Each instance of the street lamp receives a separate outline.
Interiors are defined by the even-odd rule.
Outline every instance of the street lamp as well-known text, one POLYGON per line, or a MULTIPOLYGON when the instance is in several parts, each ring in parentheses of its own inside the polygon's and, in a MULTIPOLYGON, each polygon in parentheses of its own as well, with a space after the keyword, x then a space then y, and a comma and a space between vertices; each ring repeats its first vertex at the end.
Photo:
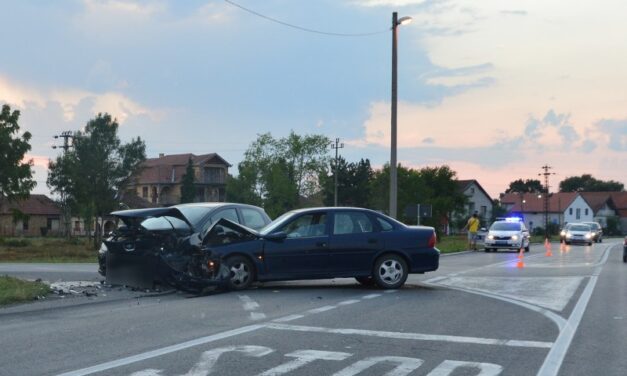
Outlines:
POLYGON ((391 111, 391 148, 390 171, 390 217, 397 218, 397 27, 403 24, 407 24, 412 21, 412 17, 403 17, 399 19, 397 12, 393 12, 392 29, 392 78, 391 111))

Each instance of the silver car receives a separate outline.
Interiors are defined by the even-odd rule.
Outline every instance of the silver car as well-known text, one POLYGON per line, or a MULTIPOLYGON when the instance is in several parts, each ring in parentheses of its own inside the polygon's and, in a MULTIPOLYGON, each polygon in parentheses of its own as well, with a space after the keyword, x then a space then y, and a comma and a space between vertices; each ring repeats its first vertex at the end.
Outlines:
POLYGON ((591 246, 593 242, 594 235, 592 230, 589 225, 576 223, 577 224, 571 224, 566 231, 565 238, 565 244, 578 243, 587 244, 591 246))
POLYGON ((499 249, 511 249, 516 250, 524 248, 525 252, 529 252, 530 235, 524 223, 518 220, 503 220, 494 222, 490 227, 484 241, 484 248, 485 252, 496 251, 499 249))

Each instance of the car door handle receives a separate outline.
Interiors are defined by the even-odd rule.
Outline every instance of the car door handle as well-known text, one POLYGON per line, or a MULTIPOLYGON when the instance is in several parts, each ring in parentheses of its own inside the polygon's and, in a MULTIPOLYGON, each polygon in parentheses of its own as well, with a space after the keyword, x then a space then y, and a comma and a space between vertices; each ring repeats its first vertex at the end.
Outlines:
POLYGON ((325 248, 327 247, 327 243, 325 242, 320 241, 322 242, 317 242, 316 245, 318 247, 325 248))
POLYGON ((378 239, 372 238, 370 239, 368 239, 368 243, 370 244, 374 244, 378 243, 378 239))

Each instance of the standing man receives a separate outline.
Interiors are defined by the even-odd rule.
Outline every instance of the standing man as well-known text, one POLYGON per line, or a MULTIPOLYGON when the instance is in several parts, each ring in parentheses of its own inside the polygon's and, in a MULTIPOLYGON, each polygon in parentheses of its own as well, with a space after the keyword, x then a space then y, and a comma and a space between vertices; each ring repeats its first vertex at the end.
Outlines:
POLYGON ((466 225, 462 229, 462 231, 468 228, 468 243, 469 249, 477 250, 476 245, 477 230, 479 229, 480 221, 478 217, 478 213, 475 211, 472 216, 468 220, 466 225))

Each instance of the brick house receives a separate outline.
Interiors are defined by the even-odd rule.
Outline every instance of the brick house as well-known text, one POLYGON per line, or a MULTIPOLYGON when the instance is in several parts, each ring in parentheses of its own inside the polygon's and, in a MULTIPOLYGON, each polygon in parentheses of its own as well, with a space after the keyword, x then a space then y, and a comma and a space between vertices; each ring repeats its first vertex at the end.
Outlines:
POLYGON ((59 235, 61 228, 61 208, 51 199, 45 195, 37 194, 33 194, 27 199, 10 202, 3 200, 0 204, 0 236, 34 236, 59 235))
POLYGON ((181 195, 182 178, 186 171, 188 161, 191 157, 195 177, 194 184, 196 189, 195 202, 226 202, 226 177, 228 173, 228 169, 231 165, 216 153, 197 155, 189 153, 185 154, 168 155, 160 154, 158 158, 150 158, 145 161, 140 172, 129 186, 129 190, 139 197, 159 206, 168 206, 180 203, 181 195))

